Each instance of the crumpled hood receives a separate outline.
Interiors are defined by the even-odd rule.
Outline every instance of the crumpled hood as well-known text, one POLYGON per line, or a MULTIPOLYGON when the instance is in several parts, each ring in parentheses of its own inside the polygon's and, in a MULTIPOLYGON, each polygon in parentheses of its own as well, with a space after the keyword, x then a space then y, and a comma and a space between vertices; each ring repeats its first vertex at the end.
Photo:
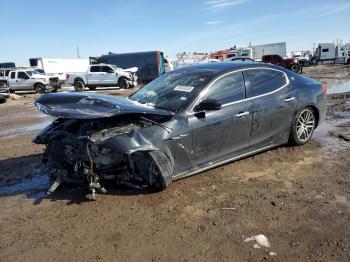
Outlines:
POLYGON ((32 74, 31 78, 40 79, 49 79, 49 76, 41 74, 32 74))
POLYGON ((55 117, 77 119, 92 119, 109 117, 126 114, 141 114, 158 115, 171 117, 172 113, 168 111, 157 109, 143 105, 129 99, 100 94, 83 92, 79 93, 73 92, 61 92, 63 93, 51 94, 44 94, 35 101, 36 106, 42 111, 47 114, 55 117))
POLYGON ((132 73, 136 73, 138 71, 138 67, 134 67, 130 68, 124 69, 122 70, 128 72, 132 73))

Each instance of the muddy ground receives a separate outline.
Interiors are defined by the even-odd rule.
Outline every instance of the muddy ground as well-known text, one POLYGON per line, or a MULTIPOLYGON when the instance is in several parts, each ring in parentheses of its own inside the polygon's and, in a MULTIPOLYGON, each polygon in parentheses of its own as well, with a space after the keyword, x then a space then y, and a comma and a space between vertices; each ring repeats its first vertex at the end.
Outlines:
MULTIPOLYGON (((41 171, 40 157, 43 147, 30 143, 38 130, 52 120, 35 109, 33 102, 37 95, 21 93, 18 100, 10 100, 0 107, 0 261, 265 261, 350 261, 350 95, 341 94, 328 96, 327 121, 317 129, 311 142, 301 147, 282 147, 217 168, 192 177, 173 182, 167 190, 158 193, 121 189, 116 189, 106 195, 99 195, 96 202, 87 202, 79 190, 58 191, 48 198, 43 192, 47 185, 47 179, 41 171), (263 233, 269 240, 272 247, 255 249, 252 242, 245 243, 244 238, 263 233)), ((304 73, 319 79, 335 79, 341 82, 350 78, 350 69, 343 66, 323 66, 304 70, 304 73)), ((123 96, 129 95, 130 90, 107 90, 100 92, 123 96)))

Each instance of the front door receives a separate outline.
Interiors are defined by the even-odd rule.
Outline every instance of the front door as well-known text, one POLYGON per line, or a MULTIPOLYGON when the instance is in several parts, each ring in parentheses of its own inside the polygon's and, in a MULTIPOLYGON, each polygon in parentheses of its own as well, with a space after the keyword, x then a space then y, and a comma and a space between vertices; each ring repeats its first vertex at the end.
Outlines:
POLYGON ((295 91, 289 83, 289 79, 284 72, 277 70, 265 68, 267 69, 250 69, 243 71, 245 81, 247 98, 250 98, 252 105, 252 110, 253 118, 251 136, 250 142, 252 149, 256 149, 286 141, 288 139, 296 106, 296 100, 295 91))
POLYGON ((103 75, 101 77, 101 83, 105 86, 112 85, 116 85, 117 83, 117 76, 114 70, 109 66, 102 66, 101 73, 103 73, 103 75))
POLYGON ((222 104, 222 108, 219 110, 203 112, 206 114, 199 117, 192 113, 189 117, 189 123, 191 127, 192 133, 193 162, 197 169, 211 164, 225 160, 237 155, 244 153, 248 150, 252 118, 251 111, 251 103, 244 101, 245 97, 245 92, 243 76, 241 72, 234 72, 220 77, 206 90, 204 95, 201 97, 201 101, 208 99, 214 99, 218 101, 222 104))
POLYGON ((101 66, 96 65, 92 65, 94 66, 91 66, 89 71, 87 75, 87 80, 89 85, 94 86, 94 85, 96 86, 100 84, 101 73, 100 68, 101 70, 101 66))
POLYGON ((33 88, 32 80, 31 80, 29 75, 26 72, 20 71, 17 74, 17 78, 16 80, 18 84, 18 88, 21 90, 32 90, 33 88))

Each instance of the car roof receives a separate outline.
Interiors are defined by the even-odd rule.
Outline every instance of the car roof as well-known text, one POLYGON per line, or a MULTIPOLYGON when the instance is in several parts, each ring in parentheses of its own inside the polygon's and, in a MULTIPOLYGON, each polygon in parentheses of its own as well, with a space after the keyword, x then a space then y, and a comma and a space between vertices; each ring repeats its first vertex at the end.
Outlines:
POLYGON ((209 72, 214 75, 220 75, 230 71, 245 69, 250 68, 268 68, 277 69, 284 72, 283 68, 279 67, 275 65, 264 63, 254 62, 256 63, 238 62, 234 62, 228 61, 230 62, 221 62, 207 63, 191 65, 182 67, 178 69, 171 71, 172 72, 179 72, 179 73, 183 72, 200 71, 204 71, 209 72))

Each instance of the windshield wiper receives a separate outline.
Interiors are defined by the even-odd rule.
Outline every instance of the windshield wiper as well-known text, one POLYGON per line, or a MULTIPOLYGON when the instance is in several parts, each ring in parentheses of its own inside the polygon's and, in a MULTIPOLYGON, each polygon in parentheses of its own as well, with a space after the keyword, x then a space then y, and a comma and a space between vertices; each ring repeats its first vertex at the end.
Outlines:
POLYGON ((174 128, 171 128, 165 125, 163 125, 157 122, 152 120, 145 117, 140 116, 140 120, 141 119, 147 122, 151 123, 160 127, 166 131, 166 132, 170 133, 170 131, 166 129, 174 130, 172 129, 174 128))

